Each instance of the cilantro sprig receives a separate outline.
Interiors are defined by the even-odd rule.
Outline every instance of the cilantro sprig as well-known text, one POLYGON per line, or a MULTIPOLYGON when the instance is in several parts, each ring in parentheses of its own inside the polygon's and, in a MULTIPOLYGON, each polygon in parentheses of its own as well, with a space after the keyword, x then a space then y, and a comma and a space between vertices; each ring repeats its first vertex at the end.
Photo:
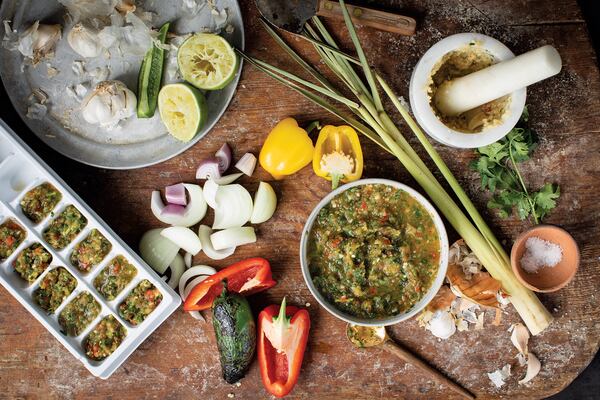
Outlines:
POLYGON ((529 160, 531 155, 538 145, 538 139, 536 133, 528 127, 527 123, 529 118, 526 108, 517 126, 504 138, 499 141, 475 150, 480 157, 471 163, 471 168, 480 173, 482 190, 487 188, 492 194, 492 198, 488 202, 488 208, 496 210, 501 218, 508 218, 515 209, 519 218, 523 220, 531 216, 537 225, 549 212, 556 207, 556 202, 560 195, 560 189, 558 185, 547 183, 536 192, 528 190, 518 166, 522 162, 529 160))

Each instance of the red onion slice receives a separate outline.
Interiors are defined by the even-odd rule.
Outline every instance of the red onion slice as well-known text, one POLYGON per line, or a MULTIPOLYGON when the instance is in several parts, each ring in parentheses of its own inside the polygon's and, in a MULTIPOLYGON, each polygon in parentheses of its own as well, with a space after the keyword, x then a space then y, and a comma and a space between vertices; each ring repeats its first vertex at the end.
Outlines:
POLYGON ((165 187, 165 197, 168 203, 183 206, 187 205, 187 201, 185 187, 183 183, 173 185, 165 187))
POLYGON ((218 160, 218 164, 219 172, 222 174, 228 169, 231 163, 232 159, 232 154, 230 146, 225 142, 220 149, 215 153, 215 156, 218 160))
POLYGON ((251 153, 247 153, 242 156, 242 158, 236 163, 235 167, 242 172, 248 176, 252 176, 256 166, 257 160, 255 156, 251 153))
POLYGON ((220 178, 221 174, 219 166, 219 159, 215 157, 203 160, 198 167, 196 173, 196 179, 213 179, 220 178))
POLYGON ((170 216, 184 216, 186 213, 186 208, 180 205, 174 204, 168 204, 161 210, 161 215, 170 216))

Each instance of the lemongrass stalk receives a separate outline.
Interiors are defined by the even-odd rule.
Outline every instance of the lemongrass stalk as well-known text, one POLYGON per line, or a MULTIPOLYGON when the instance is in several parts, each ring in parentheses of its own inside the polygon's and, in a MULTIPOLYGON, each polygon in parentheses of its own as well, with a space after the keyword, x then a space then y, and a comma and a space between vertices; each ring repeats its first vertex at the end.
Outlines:
POLYGON ((316 79, 324 86, 331 90, 331 91, 339 93, 335 87, 320 73, 297 54, 271 27, 263 18, 259 18, 263 26, 274 40, 299 64, 316 79))
MULTIPOLYGON (((345 69, 352 78, 354 82, 358 87, 357 91, 363 92, 367 96, 372 100, 374 100, 370 92, 362 81, 358 76, 352 67, 349 62, 342 57, 339 56, 336 58, 341 67, 345 69)), ((316 26, 323 38, 331 47, 339 49, 338 45, 334 39, 329 33, 324 25, 318 17, 315 16, 311 18, 312 23, 316 26)), ((310 26, 309 24, 304 26, 310 26)), ((317 36, 315 39, 319 39, 317 36)))
MULTIPOLYGON (((552 317, 534 294, 520 283, 513 274, 507 257, 498 258, 494 248, 480 231, 475 228, 462 211, 443 189, 436 194, 443 193, 447 197, 447 201, 441 201, 432 191, 440 186, 430 186, 431 182, 422 171, 420 171, 408 156, 399 159, 427 192, 453 226, 480 259, 490 274, 502 282, 503 287, 511 296, 511 301, 534 336, 539 333, 551 323, 552 317), (465 220, 457 224, 456 217, 465 220)), ((345 5, 344 0, 340 0, 345 22, 360 59, 368 81, 373 78, 371 71, 361 46, 352 21, 345 5)), ((456 182, 456 186, 460 186, 424 135, 422 135, 430 154, 436 156, 434 160, 443 174, 447 175, 456 182)), ((379 131, 376 126, 372 126, 395 154, 400 147, 391 145, 392 138, 384 132, 379 131)), ((399 104, 398 99, 387 94, 399 104)), ((406 115, 410 117, 405 109, 401 106, 406 115)), ((414 120, 410 119, 416 127, 414 120)))
MULTIPOLYGON (((342 103, 349 107, 353 108, 357 108, 360 106, 357 103, 348 99, 342 95, 336 93, 321 86, 314 84, 311 82, 303 79, 293 74, 281 69, 264 62, 258 59, 254 58, 253 61, 257 64, 287 78, 292 80, 329 97, 342 103)), ((242 55, 245 59, 248 56, 242 55)))
MULTIPOLYGON (((357 53, 358 57, 361 62, 366 79, 371 90, 371 93, 376 107, 378 111, 383 111, 384 109, 374 77, 359 40, 353 23, 346 24, 357 53)), ((352 21, 350 16, 344 0, 339 0, 340 4, 345 21, 352 21)))

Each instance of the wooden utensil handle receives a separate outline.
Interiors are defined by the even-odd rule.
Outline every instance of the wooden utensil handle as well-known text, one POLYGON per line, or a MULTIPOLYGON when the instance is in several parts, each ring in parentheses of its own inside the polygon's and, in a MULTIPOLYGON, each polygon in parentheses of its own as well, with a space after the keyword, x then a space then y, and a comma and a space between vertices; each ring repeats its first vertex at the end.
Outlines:
MULTIPOLYGON (((347 5, 347 8, 352 18, 353 22, 372 27, 377 29, 405 35, 415 35, 416 21, 412 18, 396 14, 357 6, 347 5)), ((343 19, 343 15, 341 7, 338 1, 323 0, 319 0, 316 15, 324 17, 329 17, 339 19, 343 19)))
POLYGON ((420 369, 433 379, 440 383, 447 385, 452 390, 469 399, 475 399, 475 396, 457 384, 413 354, 399 345, 390 340, 386 340, 382 346, 387 351, 408 363, 420 369))

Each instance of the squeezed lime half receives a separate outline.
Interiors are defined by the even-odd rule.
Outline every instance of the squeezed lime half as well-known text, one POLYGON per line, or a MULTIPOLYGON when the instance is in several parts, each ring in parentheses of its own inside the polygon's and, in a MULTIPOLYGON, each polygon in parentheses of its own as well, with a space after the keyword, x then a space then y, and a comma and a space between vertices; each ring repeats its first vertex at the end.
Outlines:
POLYGON ((196 33, 189 38, 180 46, 177 56, 179 69, 184 79, 191 84, 200 89, 207 90, 216 90, 221 89, 228 85, 233 79, 236 73, 239 61, 237 55, 232 47, 225 39, 218 35, 210 33, 196 33))
POLYGON ((188 142, 195 136, 202 127, 206 121, 208 112, 205 97, 199 90, 186 83, 177 83, 163 86, 159 93, 158 100, 158 105, 161 118, 167 129, 170 134, 177 139, 183 142, 188 142))

